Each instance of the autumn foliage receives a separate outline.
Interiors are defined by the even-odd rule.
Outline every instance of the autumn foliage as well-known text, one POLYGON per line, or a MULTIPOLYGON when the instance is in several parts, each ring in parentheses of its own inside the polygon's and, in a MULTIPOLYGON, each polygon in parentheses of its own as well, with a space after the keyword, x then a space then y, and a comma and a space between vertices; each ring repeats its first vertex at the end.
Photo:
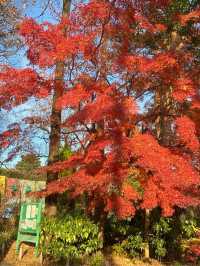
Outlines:
MULTIPOLYGON (((199 148, 199 138, 197 126, 188 115, 191 108, 198 108, 199 96, 198 89, 199 85, 196 48, 191 44, 199 29, 196 24, 199 20, 199 9, 192 10, 186 14, 170 14, 169 10, 173 1, 142 1, 120 0, 104 1, 92 0, 73 9, 68 17, 64 17, 58 24, 43 23, 39 24, 32 19, 25 19, 22 23, 19 31, 27 47, 27 57, 35 68, 17 69, 4 67, 0 74, 0 100, 1 108, 11 108, 27 101, 31 97, 42 98, 51 97, 55 84, 54 66, 61 61, 65 63, 64 92, 56 104, 56 109, 67 110, 68 116, 63 118, 61 127, 74 133, 79 140, 75 145, 76 153, 66 161, 58 162, 42 170, 45 171, 60 172, 69 168, 74 169, 73 174, 51 182, 44 194, 61 193, 68 190, 74 198, 86 192, 89 200, 88 211, 101 207, 101 212, 114 212, 120 218, 133 216, 138 209, 152 209, 160 205, 164 216, 172 215, 176 206, 183 208, 200 204, 198 190, 200 177, 198 172, 199 148), (170 140, 167 144, 164 140, 165 134, 163 123, 167 125, 170 140), (151 96, 145 109, 140 105, 146 94, 151 96), (162 138, 157 136, 158 127, 162 134, 162 138), (173 29, 171 22, 179 26, 173 29)), ((5 131, 1 136, 1 147, 7 147, 11 132, 5 131)))

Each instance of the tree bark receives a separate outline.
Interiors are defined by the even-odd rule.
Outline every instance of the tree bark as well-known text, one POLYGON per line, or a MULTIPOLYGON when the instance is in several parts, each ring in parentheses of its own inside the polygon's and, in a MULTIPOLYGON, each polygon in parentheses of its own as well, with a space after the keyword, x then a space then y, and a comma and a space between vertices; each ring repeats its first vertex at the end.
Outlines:
MULTIPOLYGON (((50 119, 50 127, 49 146, 48 165, 50 165, 58 161, 61 135, 61 116, 62 110, 58 110, 56 107, 56 103, 59 98, 62 97, 64 90, 64 77, 65 65, 63 60, 62 62, 58 62, 56 65, 55 74, 55 84, 53 98, 52 107, 52 111, 50 119)), ((62 14, 63 16, 67 16, 70 12, 71 0, 63 0, 63 10, 62 14)), ((47 182, 49 182, 58 178, 58 174, 48 172, 47 175, 47 182)))
MULTIPOLYGON (((53 95, 52 108, 50 120, 50 127, 49 146, 48 165, 52 165, 54 163, 59 160, 59 152, 61 137, 61 128, 62 110, 56 108, 56 104, 58 99, 63 96, 64 88, 64 82, 65 62, 63 61, 59 61, 61 62, 57 62, 55 72, 55 81, 53 95)), ((55 216, 57 212, 56 202, 57 204, 57 195, 50 195, 46 200, 47 208, 53 209, 53 212, 55 216)), ((66 16, 70 13, 71 0, 63 0, 63 5, 62 16, 66 16)), ((47 172, 47 183, 48 183, 58 178, 58 174, 57 173, 47 172)), ((64 31, 65 33, 65 28, 64 31)))
POLYGON ((145 239, 144 248, 144 257, 145 259, 149 259, 150 258, 149 243, 149 239, 148 234, 149 234, 150 218, 150 210, 146 209, 145 212, 145 223, 144 234, 145 232, 144 239, 145 237, 144 241, 145 239))

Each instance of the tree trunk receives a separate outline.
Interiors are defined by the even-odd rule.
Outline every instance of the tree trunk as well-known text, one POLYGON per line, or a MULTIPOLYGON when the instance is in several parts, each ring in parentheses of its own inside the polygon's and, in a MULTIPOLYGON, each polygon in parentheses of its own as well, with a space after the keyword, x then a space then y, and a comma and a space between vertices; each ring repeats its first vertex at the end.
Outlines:
MULTIPOLYGON (((65 65, 64 61, 60 61, 62 62, 57 62, 55 72, 55 82, 53 95, 52 110, 50 120, 50 127, 49 146, 48 165, 51 165, 57 161, 58 161, 59 157, 59 152, 61 136, 61 118, 62 110, 58 110, 56 107, 57 100, 61 97, 62 97, 64 90, 64 77, 65 65)), ((70 11, 71 1, 72 0, 63 0, 63 7, 62 16, 67 16, 70 11)), ((56 205, 57 197, 56 195, 50 195, 46 200, 47 205, 52 206, 52 205, 56 205)), ((58 178, 58 174, 49 172, 47 174, 47 183, 48 183, 58 178)))
MULTIPOLYGON (((55 73, 55 86, 54 90, 52 107, 52 111, 50 119, 50 127, 49 146, 48 165, 55 163, 58 159, 60 143, 61 133, 61 114, 62 110, 57 110, 56 105, 58 98, 62 97, 64 89, 64 73, 65 67, 64 62, 58 62, 56 66, 55 73)), ((63 16, 67 16, 67 15, 70 11, 71 0, 63 0, 63 10, 62 14, 63 16)), ((47 182, 49 182, 53 180, 58 178, 58 175, 54 173, 47 173, 47 182)))
POLYGON ((173 135, 171 124, 172 126, 173 118, 168 114, 172 113, 173 109, 175 108, 171 94, 172 92, 172 88, 165 88, 161 86, 155 95, 155 109, 156 109, 158 113, 157 117, 155 121, 155 133, 160 143, 161 144, 166 145, 166 146, 170 144, 172 140, 172 133, 173 135))
MULTIPOLYGON (((166 87, 160 86, 160 88, 156 91, 155 98, 155 109, 160 112, 159 113, 156 119, 155 124, 155 132, 160 144, 165 145, 167 146, 171 144, 173 145, 174 140, 175 140, 173 131, 172 126, 174 119, 172 114, 177 113, 176 106, 176 104, 172 96, 172 87, 166 87)), ((172 31, 170 35, 170 41, 166 48, 168 51, 174 50, 175 52, 181 49, 182 45, 183 45, 181 37, 179 35, 176 31, 172 31)))
POLYGON ((148 210, 145 210, 145 222, 144 235, 145 233, 144 237, 146 239, 144 239, 145 241, 144 246, 145 244, 144 249, 144 255, 145 259, 149 259, 150 258, 149 243, 149 239, 148 234, 149 234, 150 218, 150 210, 146 209, 148 210))

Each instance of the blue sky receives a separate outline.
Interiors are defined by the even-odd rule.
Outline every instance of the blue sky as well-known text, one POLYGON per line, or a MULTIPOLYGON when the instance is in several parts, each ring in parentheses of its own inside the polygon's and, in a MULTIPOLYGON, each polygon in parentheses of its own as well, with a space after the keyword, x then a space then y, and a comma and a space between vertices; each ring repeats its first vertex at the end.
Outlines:
MULTIPOLYGON (((23 17, 31 17, 36 19, 40 23, 46 21, 54 23, 58 22, 57 21, 55 10, 58 14, 60 12, 62 4, 62 0, 53 0, 54 4, 54 11, 53 11, 46 7, 48 0, 42 1, 38 0, 34 1, 28 0, 22 1, 24 0, 16 0, 15 3, 19 10, 23 12, 23 17), (23 3, 27 1, 27 4, 23 3), (34 4, 30 3, 33 2, 34 4)), ((1 131, 5 130, 8 124, 15 122, 19 122, 26 116, 30 113, 30 109, 35 110, 38 102, 31 98, 27 103, 20 106, 15 109, 9 113, 4 111, 1 119, 0 130, 1 131)), ((27 49, 23 48, 18 51, 18 53, 8 59, 8 64, 14 67, 23 68, 29 65, 29 62, 26 57, 26 50, 27 49)), ((41 149, 41 154, 48 154, 47 146, 38 138, 32 138, 32 142, 34 143, 36 150, 41 149)), ((6 164, 7 167, 13 167, 20 159, 20 154, 12 161, 6 164)), ((1 161, 6 158, 7 152, 2 155, 1 161)), ((45 157, 41 160, 44 165, 46 159, 45 157)))

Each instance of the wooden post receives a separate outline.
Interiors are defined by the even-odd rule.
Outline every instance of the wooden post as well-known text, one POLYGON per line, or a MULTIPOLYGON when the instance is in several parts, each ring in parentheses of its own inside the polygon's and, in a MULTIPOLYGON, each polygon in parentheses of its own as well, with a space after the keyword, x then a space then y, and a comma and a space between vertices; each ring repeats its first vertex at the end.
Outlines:
POLYGON ((145 238, 144 255, 145 259, 149 259, 150 258, 149 245, 149 237, 148 237, 150 222, 150 211, 151 210, 147 209, 145 211, 145 229, 144 227, 145 231, 145 238))

